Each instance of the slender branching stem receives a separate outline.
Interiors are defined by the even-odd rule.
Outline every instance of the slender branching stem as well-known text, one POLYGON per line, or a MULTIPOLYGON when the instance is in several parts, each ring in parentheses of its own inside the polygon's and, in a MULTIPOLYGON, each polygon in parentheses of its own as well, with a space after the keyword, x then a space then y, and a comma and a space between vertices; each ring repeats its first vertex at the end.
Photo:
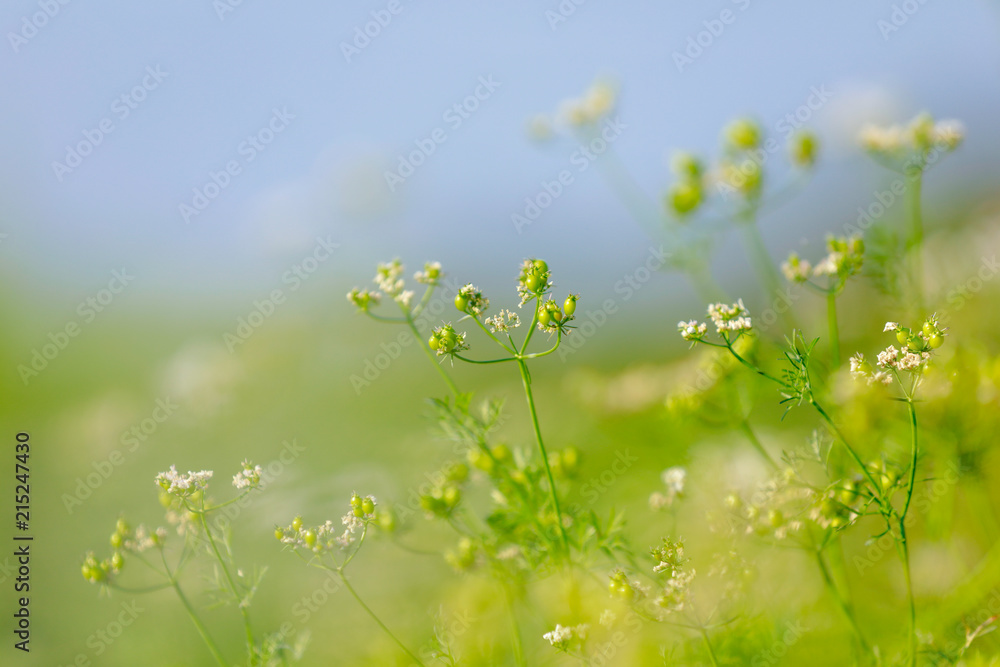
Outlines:
POLYGON ((771 456, 763 446, 759 439, 747 420, 743 420, 740 425, 740 429, 745 435, 753 447, 757 450, 772 469, 777 470, 779 467, 777 463, 771 456))
POLYGON ((908 197, 911 228, 909 241, 907 245, 911 255, 911 280, 915 295, 918 319, 922 319, 925 314, 923 263, 922 258, 924 233, 921 206, 921 197, 923 174, 923 166, 920 165, 907 174, 908 182, 907 193, 908 197))
POLYGON ((711 663, 714 667, 718 667, 719 663, 715 653, 707 631, 704 627, 699 627, 698 630, 702 638, 710 659, 711 663))
POLYGON ((502 584, 506 615, 509 623, 511 637, 511 641, 514 654, 515 662, 519 667, 526 667, 526 663, 519 629, 516 616, 514 612, 512 593, 508 584, 502 584))
POLYGON ((160 553, 163 562, 167 577, 170 583, 202 639, 206 645, 216 662, 222 667, 227 667, 227 664, 218 647, 210 635, 191 604, 182 590, 179 583, 167 564, 165 556, 161 548, 160 553))
POLYGON ((244 599, 231 575, 218 547, 206 519, 206 513, 204 509, 198 515, 212 552, 217 560, 232 594, 237 601, 237 605, 240 611, 243 621, 249 655, 252 663, 252 658, 255 648, 255 644, 249 616, 244 599))
POLYGON ((362 599, 351 585, 342 568, 336 570, 345 587, 355 600, 393 642, 417 664, 425 667, 425 664, 393 634, 391 630, 386 626, 378 616, 362 599))
POLYGON ((864 652, 869 652, 870 648, 861 630, 851 605, 840 592, 833 579, 823 554, 823 547, 817 546, 814 551, 817 563, 825 586, 847 619, 857 639, 860 646, 864 652))
POLYGON ((840 365, 840 342, 836 303, 837 293, 835 290, 831 290, 826 293, 828 326, 829 329, 832 369, 837 369, 840 365))
POLYGON ((532 424, 542 463, 544 467, 549 485, 550 495, 556 515, 556 520, 567 559, 570 554, 569 540, 566 534, 556 485, 549 463, 538 420, 531 387, 531 382, 526 364, 522 359, 518 359, 518 366, 520 371, 531 418, 532 424))

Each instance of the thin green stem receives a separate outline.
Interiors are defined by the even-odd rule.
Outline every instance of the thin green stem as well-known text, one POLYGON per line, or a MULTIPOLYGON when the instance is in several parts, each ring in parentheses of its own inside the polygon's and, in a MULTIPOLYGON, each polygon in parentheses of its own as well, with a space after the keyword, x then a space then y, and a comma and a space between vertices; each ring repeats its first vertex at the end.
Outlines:
POLYGON ((501 584, 503 590, 506 614, 509 622, 513 652, 516 664, 520 667, 525 667, 527 664, 525 660, 520 633, 513 607, 513 601, 511 592, 507 584, 501 584))
POLYGON ((831 595, 849 622, 856 637, 863 651, 869 652, 870 648, 864 637, 854 613, 853 609, 846 599, 842 596, 834 581, 827 564, 823 556, 822 548, 817 547, 814 552, 825 585, 831 595))
POLYGON ((556 514, 557 523, 567 558, 570 554, 569 540, 566 534, 556 486, 548 459, 547 452, 544 445, 531 389, 531 382, 526 363, 521 359, 517 360, 521 376, 535 436, 541 458, 549 484, 551 498, 556 514))
POLYGON ((757 276, 760 287, 769 301, 781 292, 781 284, 779 275, 763 241, 756 220, 756 208, 751 208, 741 216, 739 223, 746 251, 757 276))
POLYGON ((907 590, 909 610, 909 639, 911 658, 910 665, 916 665, 917 648, 916 627, 916 608, 912 585, 908 546, 906 532, 906 520, 908 511, 914 491, 918 453, 918 430, 915 405, 911 395, 907 395, 907 403, 911 426, 911 455, 910 468, 904 504, 899 516, 900 550, 907 590))
POLYGON ((912 276, 911 280, 915 295, 918 319, 923 319, 925 312, 925 305, 923 284, 924 280, 923 271, 922 250, 924 235, 921 207, 921 197, 923 174, 922 165, 907 175, 909 183, 907 191, 909 204, 911 224, 911 231, 909 241, 907 245, 911 255, 911 268, 912 276))
POLYGON ((411 318, 407 318, 406 323, 415 337, 418 345, 441 376, 444 381, 453 395, 458 396, 460 393, 457 386, 441 365, 436 358, 434 353, 427 344, 411 318))
MULTIPOLYGON (((834 421, 819 404, 813 398, 809 398, 809 402, 820 415, 834 434, 842 443, 871 485, 875 492, 881 494, 881 486, 876 481, 874 477, 857 452, 851 445, 834 421)), ((877 499, 880 505, 882 505, 882 500, 881 495, 877 499)))
POLYGON ((375 613, 361 598, 355 590, 350 584, 346 576, 340 568, 337 572, 345 587, 356 601, 396 645, 405 653, 417 664, 426 667, 424 663, 397 638, 375 613))
POLYGON ((160 549, 160 553, 168 579, 202 639, 220 667, 227 667, 227 664, 218 647, 199 618, 195 610, 183 592, 175 576, 171 572, 162 549, 160 549))
POLYGON ((248 612, 244 603, 243 597, 240 593, 218 548, 207 522, 205 512, 203 511, 198 515, 212 551, 220 566, 229 587, 234 597, 236 598, 243 622, 246 636, 248 654, 251 660, 251 665, 255 646, 253 634, 248 612))
POLYGON ((792 389, 791 385, 773 376, 751 363, 736 352, 731 343, 727 338, 726 346, 732 355, 741 363, 749 369, 762 376, 776 383, 785 388, 792 389))
POLYGON ((747 420, 743 420, 740 425, 740 428, 752 445, 771 467, 776 470, 779 468, 778 464, 771 456, 763 446, 759 439, 747 420))
POLYGON ((718 667, 719 664, 706 629, 702 628, 698 628, 701 635, 712 664, 714 667, 718 667))
POLYGON ((830 341, 832 369, 837 369, 840 365, 840 342, 836 303, 837 292, 834 290, 829 290, 826 295, 827 307, 827 313, 830 341))
POLYGON ((911 667, 915 667, 917 662, 916 612, 912 584, 912 580, 906 531, 904 523, 899 521, 900 538, 897 543, 899 553, 903 567, 904 578, 907 591, 908 603, 908 639, 911 667))

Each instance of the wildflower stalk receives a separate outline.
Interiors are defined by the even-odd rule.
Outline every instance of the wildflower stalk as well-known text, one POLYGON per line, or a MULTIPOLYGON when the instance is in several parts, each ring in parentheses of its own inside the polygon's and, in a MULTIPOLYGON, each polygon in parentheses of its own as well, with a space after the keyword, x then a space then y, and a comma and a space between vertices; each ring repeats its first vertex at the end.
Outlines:
MULTIPOLYGON (((677 245, 676 233, 669 221, 665 221, 655 205, 647 196, 611 147, 596 161, 600 170, 620 201, 624 204, 633 218, 646 230, 648 235, 653 239, 662 238, 665 230, 669 235, 667 241, 671 248, 677 245)), ((713 279, 708 269, 706 258, 699 256, 683 266, 683 270, 691 282, 700 299, 709 302, 713 302, 725 299, 725 293, 713 279)), ((687 250, 681 249, 685 256, 691 253, 687 250)))
POLYGON ((780 279, 760 233, 756 217, 756 206, 750 206, 738 219, 746 252, 757 275, 758 281, 767 299, 773 299, 780 291, 780 279))
POLYGON ((531 381, 526 364, 522 359, 518 357, 517 362, 521 375, 536 441, 549 485, 550 496, 556 513, 556 518, 562 543, 567 557, 569 557, 570 549, 568 538, 563 524, 561 507, 559 502, 557 490, 542 437, 538 420, 531 387, 531 381))
POLYGON ((924 235, 921 207, 921 197, 923 174, 923 164, 914 167, 907 175, 909 182, 907 190, 909 204, 911 224, 911 234, 908 246, 911 253, 911 261, 912 281, 917 307, 917 318, 923 318, 925 313, 925 304, 924 299, 922 250, 924 235))
POLYGON ((243 621, 247 641, 248 653, 251 657, 251 665, 255 643, 248 613, 244 602, 220 552, 206 520, 207 512, 204 507, 197 514, 208 541, 212 552, 217 560, 232 594, 236 598, 243 621))
POLYGON ((713 667, 718 667, 719 664, 707 631, 704 627, 699 627, 698 630, 701 635, 713 667))
POLYGON ((170 570, 162 550, 160 550, 161 556, 163 560, 166 575, 172 588, 174 589, 178 597, 196 628, 199 634, 216 661, 222 667, 228 666, 219 649, 198 616, 195 610, 183 592, 175 576, 170 570))
POLYGON ((417 664, 425 667, 425 664, 399 640, 377 615, 362 599, 352 586, 343 571, 343 566, 335 570, 345 587, 355 600, 397 646, 413 660, 417 664))
POLYGON ((777 463, 765 449, 754 431, 747 420, 743 420, 740 425, 740 429, 745 435, 751 444, 771 467, 777 471, 779 467, 777 463))
POLYGON ((907 394, 906 401, 910 418, 911 430, 911 455, 910 468, 904 504, 899 516, 900 551, 907 591, 909 610, 909 640, 911 659, 911 665, 916 665, 917 646, 916 629, 916 615, 915 600, 912 585, 908 546, 905 522, 914 491, 918 453, 918 435, 916 411, 912 394, 907 394))
POLYGON ((526 662, 524 656, 520 633, 513 607, 513 602, 511 592, 507 584, 502 584, 504 597, 505 609, 510 628, 511 642, 514 654, 515 662, 519 667, 526 667, 526 662))
POLYGON ((847 619, 863 651, 870 652, 870 648, 864 637, 854 613, 852 606, 841 593, 836 585, 830 572, 829 567, 823 555, 823 547, 817 545, 814 551, 817 563, 825 586, 847 619))
POLYGON ((836 300, 837 294, 836 290, 831 290, 826 293, 827 309, 827 313, 830 341, 832 369, 837 369, 840 365, 840 342, 837 318, 836 300))
POLYGON ((419 346, 440 375, 454 396, 458 396, 460 393, 457 386, 454 381, 435 358, 434 352, 430 349, 426 342, 414 323, 412 316, 407 316, 407 323, 413 334, 419 346))

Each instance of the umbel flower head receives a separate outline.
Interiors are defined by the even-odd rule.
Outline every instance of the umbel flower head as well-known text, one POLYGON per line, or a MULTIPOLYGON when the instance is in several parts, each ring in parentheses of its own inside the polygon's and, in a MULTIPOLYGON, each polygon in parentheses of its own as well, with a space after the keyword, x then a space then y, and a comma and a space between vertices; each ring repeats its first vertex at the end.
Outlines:
POLYGON ((173 464, 168 471, 159 473, 155 479, 156 483, 169 494, 179 498, 185 498, 205 489, 214 472, 206 470, 196 472, 190 471, 186 474, 179 474, 173 464))
POLYGON ((530 137, 538 141, 548 140, 553 134, 554 127, 558 125, 571 130, 583 130, 593 127, 613 113, 617 103, 617 84, 608 78, 597 78, 580 97, 563 100, 558 106, 558 110, 554 115, 538 114, 530 120, 528 127, 530 137))
POLYGON ((952 152, 963 142, 965 132, 961 123, 955 120, 935 121, 929 113, 921 113, 905 125, 876 126, 868 125, 862 129, 860 137, 861 144, 867 151, 883 157, 896 158, 904 157, 910 154, 923 154, 933 149, 944 152, 952 152))
POLYGON ((242 468, 233 478, 233 485, 237 490, 252 489, 259 487, 263 471, 260 465, 255 465, 249 460, 245 459, 241 464, 242 468))
POLYGON ((738 333, 745 333, 752 329, 751 318, 741 299, 734 304, 730 305, 719 303, 709 305, 707 311, 710 318, 720 334, 727 331, 738 333))
POLYGON ((802 283, 808 281, 811 276, 819 277, 827 276, 841 283, 851 276, 860 272, 863 263, 864 243, 860 235, 853 235, 849 237, 836 237, 829 235, 826 241, 828 254, 813 267, 809 261, 801 259, 797 253, 792 252, 782 266, 782 272, 788 281, 802 283))
POLYGON ((354 544, 359 537, 358 533, 364 530, 369 523, 375 521, 375 510, 377 503, 374 496, 361 496, 354 493, 350 500, 350 509, 341 519, 341 527, 329 520, 320 525, 312 527, 305 526, 301 517, 295 517, 289 526, 275 528, 275 536, 277 540, 293 549, 309 551, 317 555, 341 551, 354 544))
POLYGON ((566 650, 576 646, 581 646, 587 639, 589 628, 589 624, 579 624, 575 626, 565 626, 557 624, 554 630, 543 634, 543 638, 549 642, 554 647, 561 650, 566 650))
POLYGON ((940 322, 935 314, 924 321, 919 330, 914 331, 895 322, 887 322, 883 330, 887 333, 894 333, 899 346, 891 345, 878 353, 876 360, 877 370, 867 361, 862 353, 855 354, 851 359, 851 372, 856 378, 865 379, 869 385, 877 383, 889 385, 893 379, 899 379, 899 372, 906 372, 918 376, 922 373, 934 351, 943 346, 946 330, 940 327, 940 322))
POLYGON ((659 510, 671 507, 676 500, 683 497, 687 474, 685 469, 680 466, 674 466, 663 471, 661 478, 666 488, 665 492, 654 492, 649 499, 649 504, 652 510, 659 510))
POLYGON ((482 294, 475 286, 470 283, 459 289, 454 301, 454 305, 459 311, 464 312, 471 313, 477 316, 480 315, 488 309, 489 305, 489 299, 482 294))

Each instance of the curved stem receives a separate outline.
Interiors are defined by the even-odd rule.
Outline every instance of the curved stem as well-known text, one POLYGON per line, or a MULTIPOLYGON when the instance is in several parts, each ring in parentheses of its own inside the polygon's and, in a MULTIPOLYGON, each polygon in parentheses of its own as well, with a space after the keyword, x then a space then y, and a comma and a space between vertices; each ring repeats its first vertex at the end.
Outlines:
POLYGON ((453 395, 458 396, 460 393, 454 382, 441 365, 436 358, 434 353, 423 339, 412 318, 407 318, 406 322, 414 336, 418 345, 431 362, 443 379, 453 395))
POLYGON ((177 580, 167 564, 165 556, 161 548, 160 553, 169 582, 175 591, 202 639, 220 667, 227 667, 227 664, 219 649, 198 616, 192 605, 184 594, 177 580))
POLYGON ((719 664, 706 629, 699 627, 698 629, 701 635, 712 664, 714 667, 718 667, 719 664))
MULTIPOLYGON (((842 442, 847 450, 871 485, 875 492, 881 494, 881 487, 876 481, 868 468, 832 419, 826 412, 814 399, 810 398, 809 402, 817 411, 833 432, 836 437, 842 442)), ((882 506, 882 500, 881 495, 877 498, 880 506, 882 506)))
POLYGON ((923 170, 921 166, 908 176, 908 195, 911 223, 911 233, 908 245, 911 255, 912 285, 915 293, 918 319, 923 319, 925 312, 925 306, 924 302, 922 248, 924 235, 921 208, 921 197, 923 170))
POLYGON ((829 290, 826 295, 827 307, 827 313, 830 341, 832 369, 837 369, 840 365, 840 344, 839 331, 837 319, 836 300, 837 293, 833 290, 829 290))
POLYGON ((791 389, 791 385, 773 376, 751 363, 736 352, 731 342, 727 340, 726 346, 734 357, 745 366, 756 373, 776 383, 783 387, 791 389))
POLYGON ((914 490, 918 453, 918 441, 916 411, 913 399, 908 395, 907 400, 911 425, 911 454, 910 471, 904 504, 899 516, 900 550, 903 566, 908 598, 909 612, 909 639, 911 658, 910 665, 916 665, 917 648, 916 629, 916 615, 915 602, 912 585, 906 529, 906 518, 914 490))
POLYGON ((816 559, 820 570, 824 584, 849 622, 856 637, 861 647, 865 652, 869 652, 870 648, 864 637, 851 606, 841 594, 833 579, 828 566, 823 556, 822 547, 816 547, 815 552, 816 559))
POLYGON ((501 584, 503 590, 506 614, 509 622, 513 652, 516 664, 520 667, 526 666, 520 633, 513 607, 513 601, 511 592, 507 584, 501 584))
POLYGON ((570 554, 570 547, 563 523, 556 485, 554 479, 548 459, 547 452, 544 445, 531 389, 531 382, 526 364, 521 358, 516 361, 520 371, 536 440, 550 488, 550 495, 556 514, 556 519, 564 549, 568 558, 570 554))
POLYGON ((211 548, 223 572, 226 581, 233 595, 238 602, 238 607, 242 616, 246 637, 248 653, 252 665, 253 663, 253 655, 255 644, 249 617, 244 601, 221 555, 207 522, 204 510, 198 515, 203 528, 205 532, 211 548))
POLYGON ((476 364, 492 364, 512 361, 516 361, 517 357, 511 357, 489 360, 475 360, 464 357, 458 354, 453 354, 454 357, 464 362, 476 364))
POLYGON ((765 246, 756 221, 756 208, 750 208, 738 223, 742 233, 746 252, 757 275, 759 284, 767 299, 770 300, 780 293, 780 279, 774 264, 765 246))
POLYGON ((765 449, 753 430, 747 420, 743 420, 740 425, 740 428, 752 445, 771 467, 776 470, 779 468, 777 463, 765 449))
POLYGON ((355 590, 350 584, 345 574, 339 568, 337 572, 345 587, 356 601, 376 623, 393 641, 399 648, 411 658, 414 662, 422 667, 426 667, 424 663, 398 639, 365 602, 361 598, 355 590))

